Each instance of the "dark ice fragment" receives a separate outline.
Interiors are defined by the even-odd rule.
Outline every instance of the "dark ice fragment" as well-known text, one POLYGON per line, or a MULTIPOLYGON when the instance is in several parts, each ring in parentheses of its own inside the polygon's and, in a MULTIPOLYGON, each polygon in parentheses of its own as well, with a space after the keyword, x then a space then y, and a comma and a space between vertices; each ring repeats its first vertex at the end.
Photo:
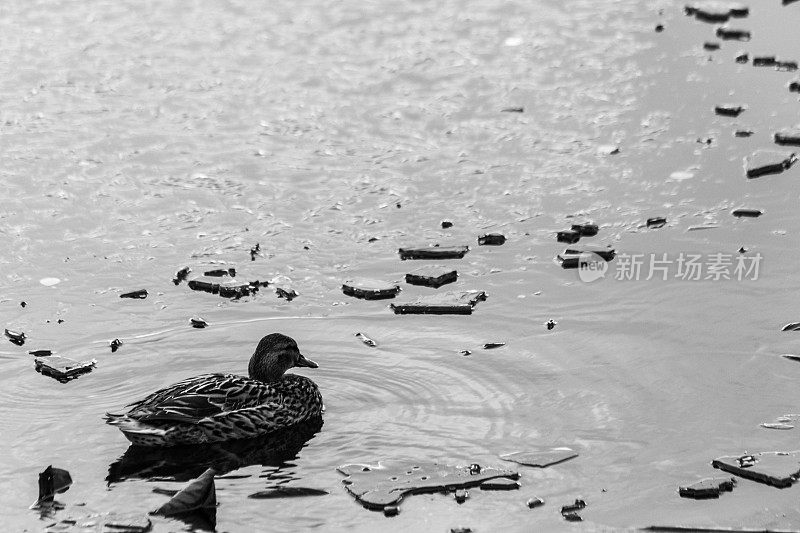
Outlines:
POLYGON ((776 66, 777 61, 775 56, 754 56, 753 58, 752 65, 755 67, 759 67, 776 66))
POLYGON ((460 354, 464 356, 468 356, 471 355, 472 352, 471 351, 466 349, 463 349, 459 351, 460 354))
POLYGON ((454 497, 457 503, 462 504, 469 498, 469 492, 465 489, 457 489, 455 492, 454 497))
POLYGON ((448 220, 444 220, 441 223, 441 227, 444 229, 452 228, 453 224, 451 221, 448 220))
POLYGON ((790 128, 784 129, 774 133, 774 143, 781 145, 791 145, 800 146, 800 127, 796 127, 794 128, 790 128))
POLYGON ((501 112, 519 113, 523 113, 525 108, 521 107, 506 107, 501 110, 501 112))
POLYGON ((240 282, 232 280, 218 284, 218 293, 221 297, 237 299, 250 294, 253 292, 257 291, 258 287, 246 282, 240 282))
POLYGON ((421 297, 409 302, 397 303, 389 304, 395 314, 460 314, 467 315, 472 314, 473 309, 478 302, 486 300, 487 296, 483 291, 472 290, 474 291, 451 292, 421 297))
POLYGON ((800 475, 800 450, 792 452, 765 452, 736 456, 726 456, 717 458, 712 461, 712 466, 738 476, 781 488, 790 487, 800 475))
POLYGON ((596 245, 586 244, 588 245, 583 245, 567 247, 559 256, 562 258, 574 256, 578 256, 589 253, 596 255, 608 262, 612 261, 616 255, 615 249, 596 245))
POLYGON ((123 344, 122 341, 117 338, 115 338, 110 342, 110 346, 112 353, 115 353, 121 346, 123 344))
POLYGON ((448 267, 432 265, 427 265, 414 270, 406 274, 405 279, 406 282, 413 285, 422 285, 437 288, 449 283, 455 282, 458 277, 457 271, 448 267))
POLYGON ((725 40, 730 40, 749 41, 751 38, 751 32, 747 30, 730 28, 723 26, 717 28, 716 32, 716 36, 721 38, 725 40))
POLYGON ((720 43, 716 42, 712 42, 706 41, 703 45, 704 50, 713 51, 719 50, 721 46, 720 43))
POLYGON ((133 291, 126 293, 120 294, 120 298, 145 299, 148 295, 147 289, 141 289, 139 290, 133 291))
POLYGON ((42 349, 38 350, 33 350, 28 352, 29 354, 34 356, 37 357, 44 357, 52 355, 52 350, 46 349, 42 349))
POLYGON ((715 106, 715 114, 723 116, 736 117, 740 115, 745 109, 744 105, 726 103, 715 106))
POLYGON ((24 301, 20 302, 21 307, 24 308, 25 308, 27 304, 25 303, 27 302, 24 301))
POLYGON ((475 533, 473 529, 469 527, 464 527, 460 526, 458 527, 454 527, 450 528, 450 533, 475 533))
POLYGON ((256 242, 256 245, 250 249, 251 262, 252 261, 254 261, 260 250, 260 244, 256 242))
POLYGON ((737 129, 734 133, 734 137, 744 138, 752 136, 755 133, 751 130, 747 129, 737 129))
POLYGON ((788 84, 788 88, 790 92, 800 92, 800 80, 795 80, 797 81, 793 81, 788 84))
POLYGON ((401 260, 412 259, 447 259, 462 258, 469 250, 469 246, 451 246, 447 247, 429 246, 430 247, 408 248, 401 248, 398 250, 401 260))
POLYGON ((764 212, 758 209, 739 208, 732 211, 732 215, 738 217, 760 217, 764 212))
POLYGON ((545 323, 545 325, 548 330, 552 330, 557 324, 557 322, 551 319, 545 323))
POLYGON ((778 60, 775 65, 776 70, 788 72, 789 71, 794 71, 798 70, 798 62, 794 61, 778 60))
POLYGON ((85 373, 89 372, 97 366, 94 360, 81 362, 59 356, 48 356, 47 358, 35 358, 35 368, 37 372, 54 378, 62 382, 66 382, 76 378, 85 373))
POLYGON ((283 298, 287 300, 287 301, 291 301, 299 295, 294 289, 286 289, 278 287, 275 292, 279 298, 283 298))
POLYGON ((797 159, 794 153, 771 150, 757 150, 752 154, 745 158, 745 164, 746 174, 748 178, 753 178, 765 175, 781 173, 791 167, 797 159))
POLYGON ((582 236, 594 236, 598 234, 599 230, 599 226, 597 224, 586 223, 582 224, 573 224, 570 230, 578 232, 582 236))
POLYGON ((658 33, 663 32, 664 30, 664 25, 662 24, 657 24, 655 27, 655 31, 658 33))
POLYGON ((261 491, 248 495, 248 498, 255 499, 273 499, 288 498, 329 495, 328 491, 320 489, 304 487, 280 486, 265 491, 261 491))
POLYGON ((561 511, 562 514, 576 512, 581 510, 585 508, 586 504, 584 500, 580 499, 576 499, 573 504, 562 506, 561 511))
POLYGON ((504 244, 506 240, 505 236, 499 233, 488 233, 490 234, 485 234, 478 237, 478 245, 500 245, 504 244))
POLYGON ((394 298, 401 290, 399 285, 376 280, 366 279, 359 279, 347 281, 342 285, 342 290, 344 294, 357 298, 369 300, 387 299, 394 298))
POLYGON ((718 498, 721 492, 732 491, 736 483, 736 479, 729 477, 719 477, 717 478, 706 478, 684 486, 679 486, 679 494, 681 497, 698 499, 718 498))
POLYGON ((399 507, 394 505, 390 505, 383 508, 383 512, 385 516, 390 517, 397 516, 399 513, 399 507))
POLYGON ((735 62, 737 63, 744 64, 748 62, 749 60, 749 54, 745 52, 739 52, 735 58, 735 62))
POLYGON ((794 323, 789 323, 783 326, 781 330, 782 331, 800 331, 800 322, 796 322, 794 323))
POLYGON ((9 340, 11 342, 19 346, 24 345, 26 339, 26 335, 24 332, 5 329, 5 335, 9 340))
POLYGON ((207 322, 203 319, 198 317, 194 317, 190 319, 190 324, 195 328, 201 329, 207 327, 207 322))
POLYGON ((578 514, 575 512, 569 512, 565 513, 562 513, 562 517, 566 520, 572 522, 578 522, 582 521, 582 517, 578 514))
POLYGON ((67 470, 55 468, 51 465, 38 475, 38 485, 39 493, 37 501, 32 506, 33 508, 53 503, 55 494, 65 493, 73 482, 71 476, 67 470))
POLYGON ((538 497, 534 497, 527 500, 526 505, 530 508, 536 508, 541 506, 545 503, 543 499, 538 497))
POLYGON ((176 285, 180 284, 180 282, 186 279, 191 271, 190 267, 183 267, 175 273, 175 276, 172 281, 176 285))
POLYGON ((504 342, 488 342, 490 343, 486 343, 483 345, 483 349, 492 349, 502 347, 506 345, 506 343, 504 342))
POLYGON ((579 241, 581 236, 579 232, 572 230, 566 230, 564 231, 559 231, 556 236, 558 242, 575 243, 579 241))
POLYGON ((231 276, 235 276, 235 269, 231 268, 232 269, 217 269, 206 271, 204 272, 203 276, 216 277, 231 276))

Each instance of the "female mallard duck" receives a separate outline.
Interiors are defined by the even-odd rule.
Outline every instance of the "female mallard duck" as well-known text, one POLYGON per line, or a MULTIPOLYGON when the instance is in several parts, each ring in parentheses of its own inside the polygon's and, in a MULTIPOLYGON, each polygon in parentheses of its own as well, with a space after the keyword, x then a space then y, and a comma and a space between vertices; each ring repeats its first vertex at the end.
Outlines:
POLYGON ((308 419, 320 416, 323 408, 321 395, 315 383, 306 377, 284 373, 291 367, 318 368, 317 364, 301 355, 294 339, 274 332, 262 338, 249 362, 249 378, 230 374, 206 374, 187 379, 155 392, 140 401, 128 405, 132 408, 125 414, 107 414, 106 423, 117 426, 134 445, 147 446, 171 446, 250 438, 287 427, 308 419))

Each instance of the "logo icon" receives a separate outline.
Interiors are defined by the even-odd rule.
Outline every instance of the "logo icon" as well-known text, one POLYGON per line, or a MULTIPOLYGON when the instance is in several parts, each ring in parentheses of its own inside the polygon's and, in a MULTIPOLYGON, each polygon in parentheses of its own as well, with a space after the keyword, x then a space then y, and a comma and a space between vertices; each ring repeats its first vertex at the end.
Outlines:
POLYGON ((593 282, 604 277, 608 269, 608 262, 599 255, 593 252, 587 251, 579 254, 578 259, 578 275, 581 281, 588 283, 593 282))

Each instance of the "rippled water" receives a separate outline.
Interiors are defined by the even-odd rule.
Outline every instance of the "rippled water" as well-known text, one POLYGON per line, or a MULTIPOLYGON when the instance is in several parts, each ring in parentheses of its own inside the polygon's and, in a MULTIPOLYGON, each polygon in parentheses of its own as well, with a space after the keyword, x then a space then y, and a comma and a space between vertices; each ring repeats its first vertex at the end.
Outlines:
MULTIPOLYGON (((37 530, 54 521, 26 509, 36 498, 36 474, 49 464, 68 469, 76 483, 58 499, 69 507, 55 517, 113 510, 148 511, 166 500, 152 488, 177 488, 180 483, 134 474, 113 480, 128 443, 101 415, 186 376, 213 371, 243 372, 259 337, 275 330, 291 335, 321 368, 302 372, 317 381, 327 404, 324 425, 300 452, 265 456, 217 482, 219 531, 406 531, 444 531, 461 524, 479 531, 567 529, 556 509, 580 496, 587 501, 585 529, 672 524, 760 525, 785 515, 796 529, 796 494, 747 483, 711 504, 677 498, 678 484, 715 473, 707 463, 717 455, 797 447, 797 431, 767 431, 758 424, 798 410, 797 365, 778 356, 800 350, 796 336, 778 330, 797 318, 798 170, 747 181, 740 158, 771 143, 771 131, 797 123, 798 98, 785 87, 797 75, 734 63, 739 49, 795 60, 800 5, 751 5, 751 16, 731 23, 754 31, 751 43, 725 42, 717 53, 701 50, 715 28, 684 16, 678 1, 536 2, 217 2, 10 2, 0 5, 0 231, 4 241, 1 311, 4 327, 26 331, 27 344, 0 346, 0 495, 7 528, 37 530), (365 510, 343 491, 336 465, 392 459, 503 466, 496 455, 537 445, 570 445, 580 458, 542 471, 524 467, 520 493, 474 493, 462 507, 440 494, 408 498, 395 519, 365 510), (561 249, 553 234, 577 220, 593 220, 602 226, 596 241, 628 253, 735 252, 741 245, 764 257, 758 281, 602 281, 586 284, 551 261, 561 249), (395 317, 383 301, 365 302, 341 295, 341 282, 358 275, 399 281, 414 264, 397 259, 397 247, 435 242, 474 245, 458 268, 457 288, 486 290, 490 297, 469 317, 395 317), (178 267, 235 265, 242 276, 276 280, 301 294, 289 303, 267 290, 236 302, 190 291, 169 281, 178 267), (28 351, 41 348, 99 364, 91 374, 65 385, 35 373, 28 351), (321 488, 331 495, 282 501, 245 498, 276 483, 321 488), (747 103, 748 110, 736 120, 713 116, 715 103, 747 103), (476 236, 499 230, 510 239, 503 247, 476 247, 476 236), (759 220, 734 219, 728 211, 741 205, 766 211, 759 220), (639 227, 647 217, 667 216, 669 226, 652 232, 639 227), (121 291, 148 288, 146 300, 120 300, 121 291), (530 511, 523 504, 533 494, 547 499, 545 508, 530 511), (188 319, 199 314, 212 324, 205 330, 190 329, 188 319), (378 342, 377 349, 362 345, 353 333, 364 332, 378 342), (750 139, 732 136, 738 125, 755 130, 750 139), (687 233, 687 227, 711 222, 719 228, 687 233), (251 263, 248 251, 258 241, 263 255, 251 263), (107 344, 116 337, 125 343, 112 355, 107 344), (481 350, 490 341, 507 342, 503 349, 481 350), (38 283, 47 276, 63 280, 53 287, 38 283), (521 105, 525 113, 500 112, 521 105)), ((181 522, 154 518, 155 532, 185 528, 181 522)), ((403 284, 404 298, 433 292, 403 284)))

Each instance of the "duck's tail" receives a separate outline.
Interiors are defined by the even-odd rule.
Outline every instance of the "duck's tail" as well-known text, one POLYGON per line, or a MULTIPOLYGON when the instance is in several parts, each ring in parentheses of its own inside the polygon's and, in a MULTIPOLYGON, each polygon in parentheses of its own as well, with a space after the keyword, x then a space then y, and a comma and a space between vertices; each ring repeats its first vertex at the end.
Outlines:
POLYGON ((133 444, 145 446, 158 446, 166 444, 167 436, 167 430, 165 429, 146 424, 122 414, 106 413, 105 421, 110 425, 116 426, 133 444))

